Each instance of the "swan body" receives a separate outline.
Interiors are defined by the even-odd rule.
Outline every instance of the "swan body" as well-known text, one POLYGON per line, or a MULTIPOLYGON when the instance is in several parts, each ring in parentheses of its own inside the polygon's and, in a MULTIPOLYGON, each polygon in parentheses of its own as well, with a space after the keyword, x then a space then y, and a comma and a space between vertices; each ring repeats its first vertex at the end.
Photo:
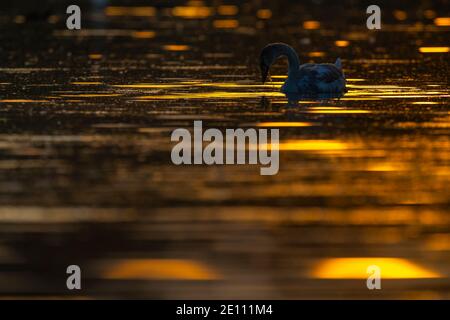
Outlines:
POLYGON ((308 63, 300 65, 298 56, 294 49, 288 45, 283 43, 274 43, 266 46, 262 51, 260 57, 260 65, 263 84, 266 81, 270 67, 278 58, 284 56, 288 58, 289 67, 288 76, 281 89, 282 92, 288 94, 303 94, 307 95, 324 94, 341 94, 346 92, 346 83, 344 74, 342 70, 341 60, 338 58, 334 64, 327 63, 323 64, 318 64, 308 63))

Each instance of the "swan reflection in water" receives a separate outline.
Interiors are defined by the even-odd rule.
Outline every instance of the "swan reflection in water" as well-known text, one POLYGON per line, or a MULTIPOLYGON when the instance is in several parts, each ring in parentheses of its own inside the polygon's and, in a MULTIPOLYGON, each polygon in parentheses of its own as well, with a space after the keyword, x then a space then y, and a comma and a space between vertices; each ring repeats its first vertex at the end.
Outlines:
POLYGON ((296 107, 298 106, 300 101, 311 101, 324 103, 328 103, 332 102, 341 98, 346 94, 344 93, 326 93, 308 94, 286 93, 285 94, 285 95, 287 99, 287 106, 290 107, 296 107))

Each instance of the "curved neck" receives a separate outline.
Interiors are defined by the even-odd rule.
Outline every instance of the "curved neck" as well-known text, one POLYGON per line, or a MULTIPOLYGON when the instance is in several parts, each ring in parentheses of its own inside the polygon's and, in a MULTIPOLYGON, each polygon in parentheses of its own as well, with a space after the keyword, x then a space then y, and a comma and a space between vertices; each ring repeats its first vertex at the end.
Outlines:
POLYGON ((288 73, 295 72, 299 69, 300 63, 299 58, 296 52, 291 46, 285 44, 279 43, 281 44, 276 44, 274 45, 275 53, 275 59, 282 56, 286 56, 288 58, 289 68, 288 73))

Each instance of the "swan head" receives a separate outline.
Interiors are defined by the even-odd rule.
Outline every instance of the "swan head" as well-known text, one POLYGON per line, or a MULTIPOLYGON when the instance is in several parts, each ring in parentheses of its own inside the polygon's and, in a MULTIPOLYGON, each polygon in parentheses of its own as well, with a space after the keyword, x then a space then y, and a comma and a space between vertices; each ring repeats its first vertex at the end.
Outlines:
POLYGON ((260 65, 261 74, 261 78, 263 85, 266 81, 268 76, 270 65, 264 64, 266 63, 261 62, 260 65))
POLYGON ((269 73, 270 66, 281 56, 285 56, 288 58, 289 66, 290 70, 298 68, 299 64, 299 60, 297 55, 294 49, 288 45, 284 43, 272 43, 265 46, 262 50, 260 54, 260 65, 261 77, 263 84, 267 80, 269 73))
POLYGON ((273 64, 277 57, 276 55, 276 51, 273 45, 268 45, 261 51, 260 58, 260 63, 261 79, 263 83, 265 83, 267 79, 269 72, 270 66, 273 64))

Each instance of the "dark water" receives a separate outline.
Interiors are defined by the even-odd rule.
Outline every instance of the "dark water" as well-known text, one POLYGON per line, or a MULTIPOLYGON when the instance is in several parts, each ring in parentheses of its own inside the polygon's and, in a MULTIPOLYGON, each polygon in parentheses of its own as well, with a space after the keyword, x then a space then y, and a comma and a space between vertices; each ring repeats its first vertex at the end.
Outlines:
POLYGON ((51 13, 24 5, 0 12, 0 283, 0 297, 29 297, 250 298, 450 298, 450 195, 449 20, 445 2, 384 4, 382 31, 368 31, 365 26, 365 5, 325 3, 327 9, 313 2, 302 4, 252 2, 229 6, 194 1, 147 4, 139 8, 83 5, 82 31, 66 31, 64 9, 49 5, 51 13), (202 120, 205 127, 225 128, 270 127, 280 128, 280 172, 274 176, 260 176, 258 166, 174 166, 170 159, 170 133, 177 128, 193 128, 193 120, 202 120), (301 101, 295 107, 279 92, 286 70, 286 61, 274 66, 271 83, 260 85, 257 58, 262 47, 272 41, 288 42, 297 49, 302 62, 333 62, 341 56, 350 91, 341 99, 301 101), (66 290, 66 266, 77 263, 83 274, 82 291, 66 290), (369 291, 366 286, 366 267, 377 264, 382 269, 382 290, 369 291))

